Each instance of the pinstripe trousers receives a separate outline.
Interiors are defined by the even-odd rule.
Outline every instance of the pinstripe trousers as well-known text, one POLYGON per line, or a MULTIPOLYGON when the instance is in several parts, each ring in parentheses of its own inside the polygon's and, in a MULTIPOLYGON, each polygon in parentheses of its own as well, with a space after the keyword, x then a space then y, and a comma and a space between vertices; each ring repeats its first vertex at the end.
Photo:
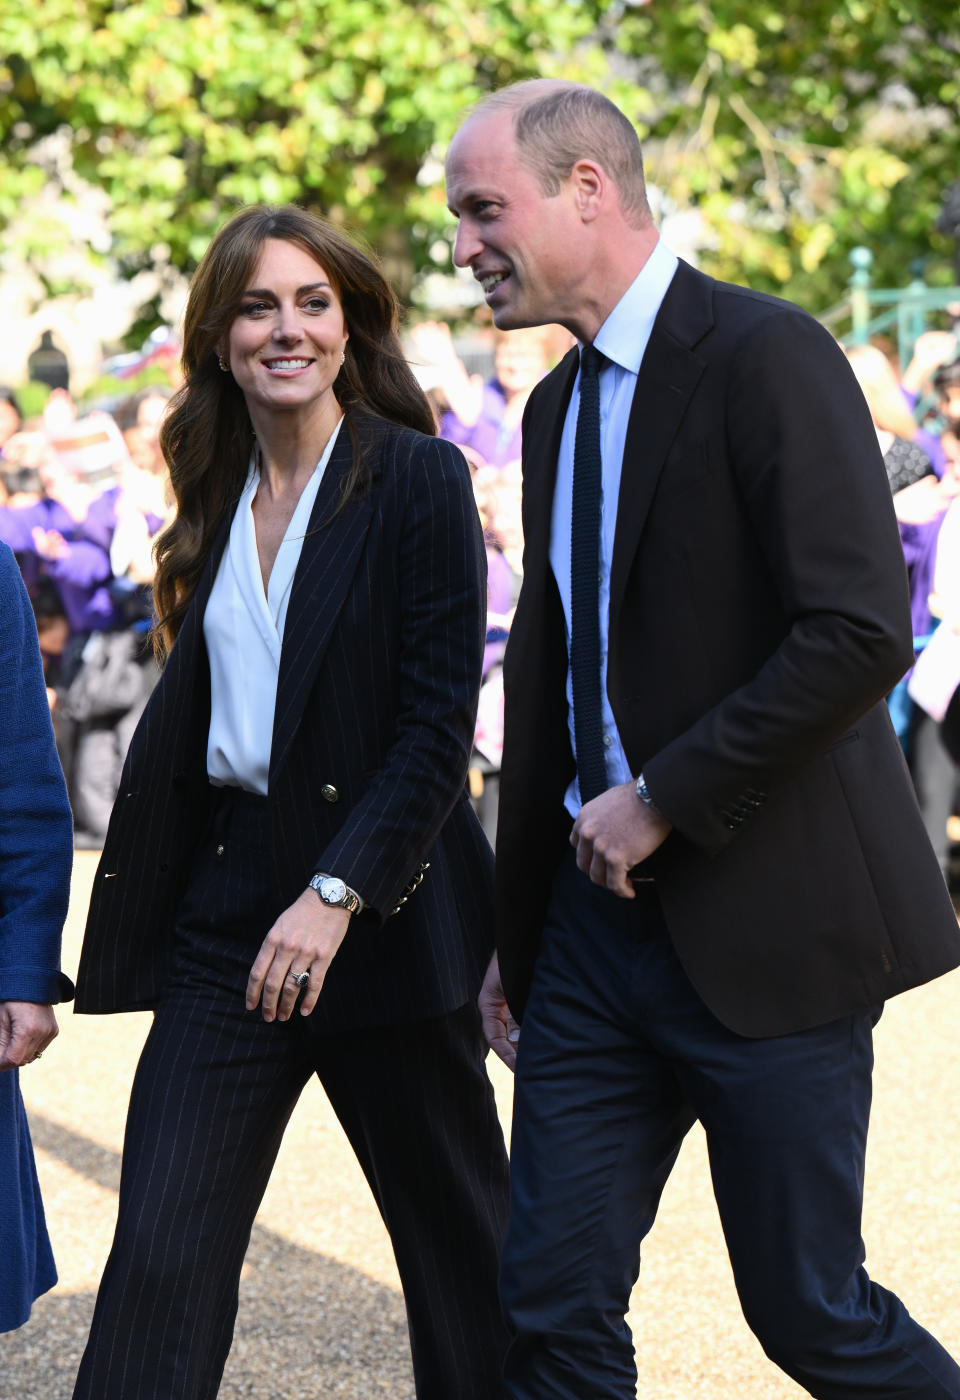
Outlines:
POLYGON ((360 1162, 390 1234, 404 1291, 418 1400, 493 1400, 503 1394, 501 1371, 507 1338, 497 1295, 497 1267, 508 1197, 507 1161, 488 1077, 477 1013, 471 1004, 435 1020, 317 1035, 297 1013, 287 1022, 267 1022, 245 1008, 243 994, 251 963, 278 910, 264 875, 268 815, 266 800, 232 790, 219 796, 212 824, 197 853, 178 921, 175 971, 157 1010, 135 1077, 126 1129, 117 1226, 73 1400, 213 1400, 232 1340, 242 1262, 255 1217, 293 1107, 311 1074, 317 1073, 360 1162))

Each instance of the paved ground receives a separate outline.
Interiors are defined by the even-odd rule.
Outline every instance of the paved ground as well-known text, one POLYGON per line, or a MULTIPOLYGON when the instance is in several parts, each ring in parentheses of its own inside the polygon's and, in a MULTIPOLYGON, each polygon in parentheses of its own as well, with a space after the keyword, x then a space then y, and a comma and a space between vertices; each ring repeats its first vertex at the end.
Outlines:
MULTIPOLYGON (((254 1235, 245 1271, 237 1333, 220 1400, 327 1400, 413 1400, 403 1312, 389 1244, 355 1165, 318 1087, 309 1089, 294 1117, 254 1235)), ((20 1332, 0 1337, 0 1400, 68 1400, 113 1225, 126 1097, 147 1017, 74 1018, 66 1011, 58 1043, 22 1076, 61 1280, 20 1332)), ((869 1266, 956 1355, 960 1350, 960 1029, 960 974, 892 1002, 877 1031, 877 1075, 865 1218, 869 1266)), ((740 1318, 710 1190, 702 1136, 696 1131, 683 1149, 647 1247, 631 1318, 638 1347, 642 1396, 663 1400, 787 1400, 802 1394, 769 1364, 740 1318)), ((79 853, 63 963, 75 970, 82 921, 97 856, 79 853)), ((509 1113, 509 1075, 492 1070, 505 1115, 509 1113)))

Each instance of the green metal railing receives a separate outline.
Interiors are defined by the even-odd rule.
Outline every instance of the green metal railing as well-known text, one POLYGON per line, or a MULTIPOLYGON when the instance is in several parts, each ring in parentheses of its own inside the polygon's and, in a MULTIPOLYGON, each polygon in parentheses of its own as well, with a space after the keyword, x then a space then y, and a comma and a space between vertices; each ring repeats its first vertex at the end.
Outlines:
POLYGON ((851 344, 865 344, 876 334, 894 334, 901 363, 909 363, 916 340, 928 327, 928 320, 934 313, 960 304, 960 286, 932 288, 923 281, 923 263, 911 263, 911 281, 901 289, 874 289, 871 285, 872 251, 861 245, 851 251, 850 260, 853 267, 849 295, 817 318, 829 329, 851 344), (850 328, 843 332, 845 323, 850 328))

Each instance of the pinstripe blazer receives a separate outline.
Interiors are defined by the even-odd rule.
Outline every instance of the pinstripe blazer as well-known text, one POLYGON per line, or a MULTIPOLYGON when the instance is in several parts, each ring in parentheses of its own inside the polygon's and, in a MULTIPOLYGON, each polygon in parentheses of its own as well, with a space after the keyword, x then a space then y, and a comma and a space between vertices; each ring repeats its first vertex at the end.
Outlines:
MULTIPOLYGON (((354 448, 349 433, 341 433, 321 483, 292 587, 281 653, 269 779, 269 871, 280 911, 297 897, 317 869, 337 875, 362 893, 368 907, 353 920, 310 1021, 319 1030, 420 1019, 453 1009, 475 995, 492 947, 492 853, 468 802, 464 782, 472 741, 484 638, 486 558, 467 467, 460 452, 449 444, 362 414, 354 420, 372 477, 369 488, 337 509, 354 448), (426 866, 422 883, 394 915, 409 882, 426 866)), ((150 1007, 170 974, 177 909, 210 806, 205 756, 210 714, 209 666, 202 631, 203 614, 229 532, 229 518, 222 525, 181 631, 131 743, 94 887, 78 978, 77 1011, 102 1012, 150 1007)))

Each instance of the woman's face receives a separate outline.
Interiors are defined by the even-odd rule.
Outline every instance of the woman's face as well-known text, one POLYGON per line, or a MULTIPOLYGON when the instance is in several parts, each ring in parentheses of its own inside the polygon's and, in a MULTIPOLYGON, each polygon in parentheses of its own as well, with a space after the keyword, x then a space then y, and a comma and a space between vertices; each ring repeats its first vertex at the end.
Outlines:
POLYGON ((242 299, 240 310, 229 330, 227 345, 221 351, 245 397, 255 429, 273 415, 295 413, 340 415, 332 387, 341 367, 344 348, 348 338, 341 303, 324 268, 299 245, 284 240, 268 239, 242 299))

